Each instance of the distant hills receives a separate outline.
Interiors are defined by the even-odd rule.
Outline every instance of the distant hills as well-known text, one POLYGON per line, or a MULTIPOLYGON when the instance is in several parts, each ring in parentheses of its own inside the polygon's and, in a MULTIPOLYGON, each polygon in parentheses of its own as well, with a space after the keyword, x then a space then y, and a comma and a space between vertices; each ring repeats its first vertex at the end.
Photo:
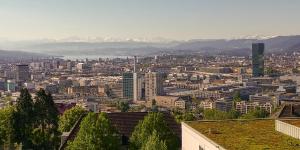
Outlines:
POLYGON ((11 51, 5 50, 0 50, 0 58, 1 60, 12 59, 31 59, 45 57, 50 57, 50 55, 37 53, 31 52, 18 51, 14 51, 10 50, 11 51))
POLYGON ((249 55, 251 52, 251 44, 255 42, 261 42, 265 43, 266 47, 266 52, 285 53, 291 53, 295 51, 300 51, 300 35, 296 35, 294 36, 280 36, 264 39, 233 39, 197 40, 182 41, 166 42, 142 42, 134 41, 112 42, 47 42, 43 42, 27 44, 23 46, 19 46, 20 49, 28 51, 49 54, 53 55, 74 56, 86 56, 90 55, 109 56, 121 56, 144 55, 155 55, 161 53, 174 53, 182 51, 194 53, 194 52, 208 54, 218 54, 241 55, 249 55))

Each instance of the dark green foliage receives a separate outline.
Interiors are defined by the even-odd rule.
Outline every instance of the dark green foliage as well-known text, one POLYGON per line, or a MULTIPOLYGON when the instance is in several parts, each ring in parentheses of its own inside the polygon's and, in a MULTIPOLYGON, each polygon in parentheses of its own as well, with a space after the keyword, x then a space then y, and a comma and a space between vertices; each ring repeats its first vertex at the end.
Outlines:
POLYGON ((239 102, 243 99, 241 99, 241 95, 239 91, 236 91, 233 95, 233 101, 235 102, 239 102))
POLYGON ((300 72, 297 68, 293 68, 292 71, 292 73, 298 74, 299 72, 300 74, 300 72))
POLYGON ((240 115, 237 111, 233 110, 228 111, 230 112, 225 112, 214 109, 205 109, 203 115, 204 113, 204 119, 207 120, 218 120, 233 119, 237 119, 240 115))
POLYGON ((156 100, 154 99, 150 102, 152 103, 151 110, 153 112, 158 112, 158 106, 156 104, 156 100))
POLYGON ((194 115, 194 113, 190 112, 186 112, 182 113, 177 113, 177 115, 174 115, 177 122, 179 123, 183 121, 194 121, 196 119, 194 115))
POLYGON ((127 112, 129 109, 129 103, 126 101, 122 101, 118 102, 117 108, 120 110, 122 111, 120 112, 127 112))
POLYGON ((73 142, 69 142, 67 149, 74 150, 80 150, 84 149, 91 150, 116 150, 120 149, 121 140, 117 133, 116 129, 112 126, 105 113, 102 113, 98 115, 94 113, 90 112, 83 120, 80 125, 80 129, 76 137, 73 142))
POLYGON ((14 114, 14 124, 13 124, 15 131, 15 142, 20 143, 22 143, 24 149, 25 148, 32 148, 33 144, 31 140, 32 139, 32 135, 34 119, 34 104, 31 96, 28 90, 26 89, 21 89, 21 92, 19 97, 17 100, 16 108, 16 112, 14 114))
POLYGON ((34 119, 35 117, 34 124, 33 137, 32 139, 34 146, 35 149, 54 149, 58 147, 59 145, 59 141, 58 122, 58 111, 55 105, 52 97, 50 93, 46 93, 45 90, 41 89, 36 93, 34 108, 34 119))
POLYGON ((76 106, 70 109, 65 111, 63 115, 60 117, 59 122, 59 131, 62 132, 69 132, 73 126, 80 117, 81 115, 85 113, 85 111, 82 107, 76 106))
POLYGON ((58 112, 53 101, 51 94, 48 94, 43 90, 38 91, 35 98, 35 103, 34 103, 30 94, 27 89, 22 89, 16 105, 15 110, 11 108, 3 110, 5 115, 1 116, 0 120, 6 122, 0 125, 0 130, 1 137, 0 144, 9 144, 10 148, 16 143, 18 144, 22 144, 22 149, 36 149, 40 150, 47 149, 54 149, 58 147, 59 143, 59 132, 57 131, 58 125, 58 112), (2 136, 3 133, 6 136, 2 136))
POLYGON ((157 135, 153 135, 159 137, 159 141, 162 141, 166 143, 167 149, 174 150, 178 149, 179 147, 179 140, 177 136, 173 133, 167 125, 165 121, 162 113, 149 113, 144 119, 142 122, 141 120, 137 126, 136 126, 134 131, 130 139, 130 149, 134 150, 141 149, 148 141, 148 140, 153 133, 157 131, 157 135))
POLYGON ((263 110, 257 109, 252 111, 251 111, 246 114, 242 115, 241 118, 242 119, 251 119, 260 118, 264 118, 268 117, 269 114, 265 111, 263 110))

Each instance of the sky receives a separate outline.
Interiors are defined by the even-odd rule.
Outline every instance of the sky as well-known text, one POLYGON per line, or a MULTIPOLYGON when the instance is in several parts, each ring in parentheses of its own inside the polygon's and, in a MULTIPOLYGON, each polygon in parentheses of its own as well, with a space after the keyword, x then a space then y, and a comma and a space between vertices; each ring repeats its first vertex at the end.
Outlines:
POLYGON ((43 39, 61 39, 73 37, 84 38, 93 38, 97 37, 108 38, 131 39, 170 39, 177 40, 200 39, 233 38, 258 35, 264 36, 283 35, 295 35, 300 34, 300 21, 299 17, 300 11, 300 0, 0 0, 0 39, 20 40, 43 39))

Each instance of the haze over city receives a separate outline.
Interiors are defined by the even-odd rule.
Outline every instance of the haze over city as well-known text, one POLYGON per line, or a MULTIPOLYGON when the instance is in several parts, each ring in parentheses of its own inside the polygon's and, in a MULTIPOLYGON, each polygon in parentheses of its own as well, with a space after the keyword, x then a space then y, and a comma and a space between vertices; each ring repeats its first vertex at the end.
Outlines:
POLYGON ((180 0, 129 0, 125 1, 121 0, 113 0, 109 1, 103 0, 45 0, 41 1, 31 0, 22 1, 16 0, 1 0, 0 13, 1 21, 0 36, 2 39, 15 40, 26 40, 53 39, 70 41, 74 40, 83 39, 98 40, 106 39, 115 40, 126 40, 131 39, 155 41, 165 40, 215 39, 228 38, 237 38, 251 36, 262 36, 295 35, 300 34, 298 29, 300 22, 298 18, 300 1, 294 0, 287 1, 275 0, 263 0, 240 1, 230 0, 225 1, 211 0, 188 0, 183 2, 180 0))

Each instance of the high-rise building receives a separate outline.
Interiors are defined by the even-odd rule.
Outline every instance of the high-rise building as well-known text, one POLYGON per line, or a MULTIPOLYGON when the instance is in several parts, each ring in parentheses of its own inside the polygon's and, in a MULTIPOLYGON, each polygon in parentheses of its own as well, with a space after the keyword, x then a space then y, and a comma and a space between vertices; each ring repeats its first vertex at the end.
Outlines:
POLYGON ((123 77, 122 85, 123 93, 123 98, 132 99, 133 97, 133 73, 129 72, 127 73, 123 73, 122 77, 123 77))
POLYGON ((30 78, 29 66, 26 64, 19 64, 21 65, 16 65, 16 78, 17 82, 24 82, 29 80, 30 78))
POLYGON ((163 85, 163 77, 161 73, 155 72, 150 72, 145 74, 145 99, 149 101, 155 99, 155 96, 162 95, 164 94, 163 85))
POLYGON ((136 64, 137 62, 137 58, 138 57, 134 56, 134 66, 133 73, 134 71, 133 76, 133 101, 135 101, 135 102, 140 100, 144 100, 145 98, 145 83, 144 76, 141 74, 137 72, 136 64))
POLYGON ((133 96, 133 100, 135 101, 144 100, 145 98, 145 80, 143 75, 139 73, 133 73, 133 87, 134 85, 133 92, 134 90, 133 96))
POLYGON ((252 72, 253 77, 257 77, 264 76, 264 50, 265 46, 264 43, 253 43, 252 46, 252 68, 253 74, 252 72))

